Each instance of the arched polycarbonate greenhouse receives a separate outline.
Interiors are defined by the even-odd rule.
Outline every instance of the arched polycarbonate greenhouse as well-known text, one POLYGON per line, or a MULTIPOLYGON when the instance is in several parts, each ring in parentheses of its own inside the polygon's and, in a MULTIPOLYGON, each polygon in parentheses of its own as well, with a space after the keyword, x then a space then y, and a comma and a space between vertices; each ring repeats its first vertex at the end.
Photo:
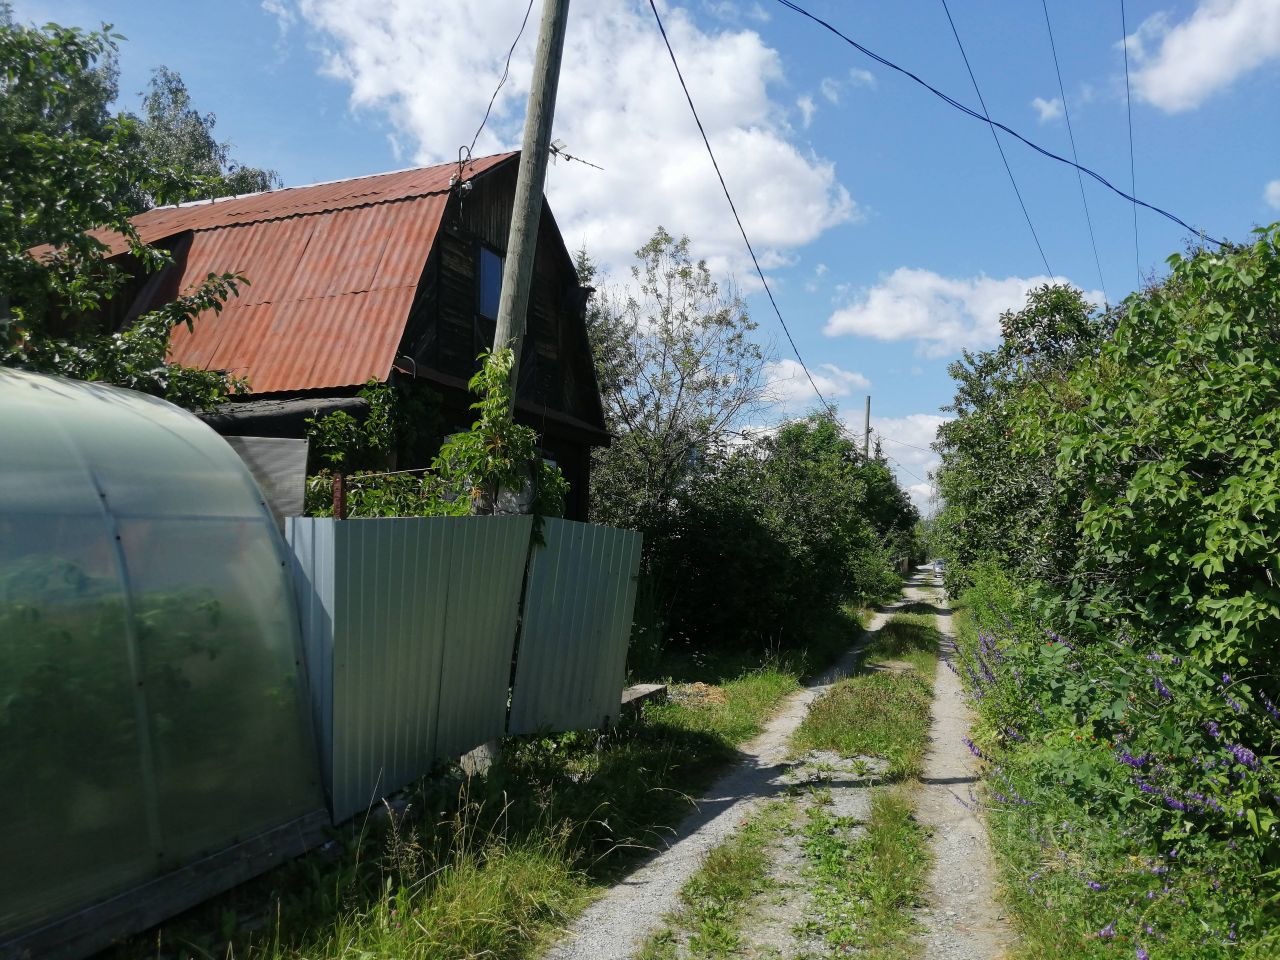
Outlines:
POLYGON ((6 832, 0 855, 0 944, 38 954, 71 950, 84 931, 109 932, 122 913, 132 916, 123 926, 143 926, 304 848, 325 816, 311 735, 298 626, 285 549, 253 478, 228 444, 193 416, 161 400, 109 387, 0 369, 0 822, 6 832))

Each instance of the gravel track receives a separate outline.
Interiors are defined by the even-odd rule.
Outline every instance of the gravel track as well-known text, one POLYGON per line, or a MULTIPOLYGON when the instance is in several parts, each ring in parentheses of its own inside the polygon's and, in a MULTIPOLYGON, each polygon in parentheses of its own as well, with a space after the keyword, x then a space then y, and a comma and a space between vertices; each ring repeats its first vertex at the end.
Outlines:
MULTIPOLYGON (((650 936, 662 928, 666 916, 678 910, 680 890, 702 862, 707 852, 728 838, 767 798, 789 794, 796 786, 795 764, 787 762, 789 736, 800 724, 813 701, 856 667, 860 639, 837 663, 787 699, 758 736, 740 748, 741 759, 698 800, 695 810, 678 826, 669 846, 655 853, 589 907, 545 955, 543 960, 624 960, 636 954, 650 936)), ((876 613, 863 635, 879 628, 892 614, 892 608, 876 613)))
MULTIPOLYGON (((840 769, 840 758, 816 756, 788 762, 788 741, 815 699, 856 667, 862 637, 839 662, 785 701, 761 734, 740 749, 740 760, 698 801, 695 810, 679 825, 667 847, 655 852, 585 911, 542 960, 629 960, 680 906, 679 893, 711 849, 723 842, 769 798, 791 794, 806 781, 821 779, 830 790, 839 815, 865 819, 875 778, 840 769)), ((932 573, 922 567, 905 587, 902 601, 874 615, 863 637, 880 628, 901 604, 933 603, 944 642, 935 679, 934 716, 917 805, 917 818, 930 831, 934 860, 924 907, 917 916, 926 929, 923 956, 929 960, 997 960, 1014 939, 998 908, 991 855, 985 829, 971 796, 978 779, 977 763, 962 743, 971 721, 958 679, 944 664, 954 656, 951 616, 932 573)), ((800 957, 822 952, 817 944, 789 941, 807 905, 798 837, 789 836, 780 843, 771 872, 772 893, 752 905, 742 931, 747 960, 800 957)))
POLYGON ((1004 956, 1014 937, 1000 910, 988 837, 974 793, 979 776, 978 763, 961 740, 969 734, 971 718, 958 677, 945 665, 955 657, 951 612, 939 595, 926 598, 938 606, 937 625, 945 638, 934 681, 935 696, 929 748, 917 800, 917 817, 931 832, 934 860, 925 901, 930 905, 917 915, 927 929, 924 956, 930 960, 990 960, 1004 956))

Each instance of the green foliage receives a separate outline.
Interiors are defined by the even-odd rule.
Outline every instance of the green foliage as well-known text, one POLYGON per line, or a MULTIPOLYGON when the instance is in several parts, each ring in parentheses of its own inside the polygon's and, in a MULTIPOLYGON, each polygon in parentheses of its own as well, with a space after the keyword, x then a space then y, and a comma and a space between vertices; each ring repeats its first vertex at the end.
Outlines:
MULTIPOLYGON (((272 190, 283 185, 277 172, 242 165, 230 157, 230 143, 217 141, 213 133, 217 118, 211 113, 202 114, 192 106, 189 93, 180 75, 162 65, 154 70, 142 103, 142 116, 136 120, 134 147, 155 166, 183 171, 194 180, 182 199, 187 200, 205 199, 272 190)), ((158 200, 140 188, 132 198, 139 211, 156 205, 158 200)))
POLYGON ((116 38, 107 28, 93 33, 51 24, 39 29, 15 25, 6 7, 0 21, 0 363, 83 379, 101 380, 159 395, 183 406, 208 407, 243 389, 244 384, 218 372, 164 367, 164 355, 171 329, 191 322, 199 312, 218 309, 244 279, 231 275, 213 275, 166 307, 137 319, 122 331, 104 330, 99 314, 121 290, 130 275, 123 267, 103 261, 107 246, 92 230, 122 234, 135 261, 144 272, 158 269, 170 262, 166 252, 142 244, 127 217, 137 209, 130 198, 139 189, 159 203, 186 198, 197 181, 190 172, 156 163, 136 149, 137 125, 131 117, 107 115, 106 101, 114 92, 116 38))
POLYGON ((948 368, 957 388, 950 410, 957 416, 940 428, 938 444, 943 458, 937 482, 947 509, 934 521, 933 543, 949 561, 948 585, 955 593, 964 588, 965 569, 982 560, 997 557, 1008 566, 1061 585, 1071 565, 1075 505, 1054 483, 1060 411, 1076 403, 1065 382, 1076 365, 1090 365, 1115 318, 1097 315, 1079 291, 1063 286, 1045 286, 1030 292, 1025 309, 1002 316, 1003 342, 994 350, 973 354, 967 352, 948 368))
POLYGON ((189 409, 210 409, 233 395, 248 392, 248 383, 243 379, 208 370, 167 363, 166 358, 171 332, 184 324, 189 330, 195 318, 203 312, 220 312, 226 299, 236 294, 244 279, 233 274, 209 275, 203 284, 156 310, 143 315, 120 332, 68 338, 41 336, 20 321, 7 330, 13 338, 8 344, 0 343, 0 363, 81 380, 103 382, 152 394, 189 409))
POLYGON ((1280 912, 1259 899, 1259 878, 1278 861, 1276 790, 1280 780, 1280 720, 1246 684, 1230 676, 1211 676, 1167 647, 1109 642, 1086 643, 1048 631, 1034 613, 1035 597, 993 568, 974 569, 959 638, 959 671, 977 704, 981 720, 975 747, 990 764, 988 776, 994 831, 1011 875, 1005 885, 1015 891, 1033 939, 1048 945, 1046 956, 1104 956, 1120 943, 1144 945, 1155 957, 1162 942, 1169 957, 1217 956, 1235 941, 1245 950, 1280 931, 1280 912))
POLYGON ((786 426, 710 464, 679 494, 672 513, 651 533, 650 566, 672 590, 667 613, 673 634, 695 636, 702 644, 756 642, 791 647, 803 644, 809 625, 846 600, 865 605, 896 593, 901 583, 892 568, 890 550, 910 533, 917 514, 881 461, 867 461, 829 416, 817 414, 786 426))
POLYGON ((1280 861, 1280 673, 1280 593, 1275 543, 1280 537, 1280 298, 1280 223, 1256 232, 1254 243, 1174 256, 1166 280, 1131 296, 1108 316, 1090 316, 1068 292, 1033 294, 1025 310, 1007 316, 1003 346, 956 365, 958 418, 943 429, 940 485, 948 505, 938 524, 951 589, 966 587, 972 617, 963 672, 983 716, 982 750, 997 764, 991 789, 1005 812, 1007 855, 1026 864, 1028 834, 1061 863, 1024 897, 1029 912, 1051 899, 1063 913, 1036 927, 1046 956, 1102 956, 1102 942, 1125 937, 1155 954, 1164 940, 1170 956, 1216 956, 1234 946, 1264 954, 1280 935, 1275 901, 1257 895, 1280 861))
POLYGON ((513 421, 510 376, 515 354, 506 349, 480 355, 480 368, 468 385, 480 397, 471 407, 479 413, 470 430, 447 437, 428 470, 380 472, 375 469, 396 452, 418 448, 429 430, 432 408, 425 396, 417 390, 370 382, 359 394, 369 407, 362 420, 342 411, 306 420, 315 457, 326 466, 308 479, 307 510, 313 516, 331 516, 333 472, 354 470, 346 482, 348 517, 443 516, 527 512, 540 516, 562 516, 568 485, 559 469, 537 455, 537 431, 513 421), (528 510, 521 511, 520 498, 528 496, 528 510))
MULTIPOLYGON (((635 293, 627 296, 600 290, 588 305, 587 325, 605 407, 606 423, 616 439, 609 447, 596 450, 592 472, 592 519, 600 522, 644 529, 669 512, 673 499, 704 459, 720 451, 744 418, 759 408, 764 398, 764 352, 749 336, 757 328, 734 290, 722 290, 704 261, 694 261, 687 236, 677 240, 660 227, 636 254, 637 264, 631 269, 635 293)), ((577 258, 581 283, 590 283, 596 271, 588 256, 582 251, 577 258)))

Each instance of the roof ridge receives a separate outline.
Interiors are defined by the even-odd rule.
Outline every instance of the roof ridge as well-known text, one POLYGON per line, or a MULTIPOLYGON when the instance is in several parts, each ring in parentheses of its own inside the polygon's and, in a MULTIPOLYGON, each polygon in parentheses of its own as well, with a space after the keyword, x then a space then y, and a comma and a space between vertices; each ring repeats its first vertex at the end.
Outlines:
POLYGON ((414 201, 441 196, 450 193, 450 187, 401 196, 385 197, 339 206, 332 206, 321 209, 305 209, 284 213, 274 213, 255 219, 248 219, 179 229, 174 233, 193 232, 202 232, 250 226, 312 216, 327 216, 341 211, 371 208, 375 206, 414 201))
MULTIPOLYGON (((413 166, 357 176, 303 184, 288 185, 272 190, 257 191, 189 201, 153 207, 143 213, 183 209, 200 206, 211 206, 217 204, 272 194, 276 195, 291 191, 333 185, 421 171, 433 170, 458 165, 457 161, 447 161, 442 163, 413 166)), ((514 156, 519 153, 517 149, 468 159, 465 165, 470 166, 486 161, 514 156)), ((445 192, 443 189, 417 195, 426 196, 445 192)), ((487 173, 491 167, 480 173, 487 173)))

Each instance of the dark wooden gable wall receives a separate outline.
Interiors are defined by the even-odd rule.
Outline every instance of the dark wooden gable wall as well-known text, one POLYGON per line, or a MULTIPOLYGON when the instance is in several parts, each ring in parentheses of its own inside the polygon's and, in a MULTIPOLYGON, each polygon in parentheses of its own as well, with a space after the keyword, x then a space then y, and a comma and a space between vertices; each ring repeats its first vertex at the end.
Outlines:
MULTIPOLYGON (((474 180, 471 192, 452 196, 424 274, 408 325, 404 350, 422 375, 441 374, 445 380, 466 380, 477 370, 477 354, 493 345, 494 319, 480 316, 478 271, 481 246, 504 256, 514 198, 516 165, 513 161, 474 180)), ((604 429, 583 316, 585 295, 553 218, 545 206, 540 226, 519 383, 519 400, 527 407, 565 415, 591 428, 604 429)))

